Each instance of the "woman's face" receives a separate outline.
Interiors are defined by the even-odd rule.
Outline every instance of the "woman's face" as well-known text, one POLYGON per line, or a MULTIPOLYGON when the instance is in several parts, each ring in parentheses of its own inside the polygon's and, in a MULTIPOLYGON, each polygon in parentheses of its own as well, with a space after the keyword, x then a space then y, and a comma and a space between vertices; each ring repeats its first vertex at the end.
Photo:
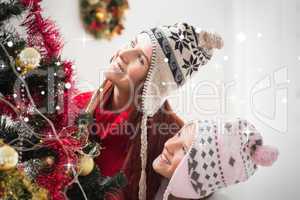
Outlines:
POLYGON ((167 178, 171 178, 172 175, 179 164, 191 146, 194 138, 195 136, 195 124, 192 123, 183 127, 177 134, 165 142, 164 148, 162 152, 153 162, 153 169, 158 173, 167 178))
POLYGON ((112 58, 110 66, 105 73, 106 78, 113 82, 116 86, 120 88, 125 90, 129 90, 131 86, 135 87, 135 88, 145 80, 150 64, 152 53, 152 46, 150 38, 147 33, 141 33, 136 36, 129 44, 122 48, 117 51, 112 58))

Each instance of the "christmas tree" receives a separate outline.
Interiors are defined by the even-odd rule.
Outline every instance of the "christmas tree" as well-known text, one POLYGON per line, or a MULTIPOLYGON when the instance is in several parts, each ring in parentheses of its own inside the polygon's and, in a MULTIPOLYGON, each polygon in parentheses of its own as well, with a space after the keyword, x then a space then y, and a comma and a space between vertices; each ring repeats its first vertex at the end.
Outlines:
POLYGON ((72 104, 72 97, 76 94, 76 90, 73 77, 73 67, 72 62, 61 59, 62 41, 59 33, 52 20, 42 17, 41 0, 11 0, 9 1, 0 1, 0 131, 0 199, 51 199, 55 200, 72 199, 104 199, 105 195, 118 189, 126 184, 125 176, 121 173, 113 177, 103 177, 98 169, 94 164, 93 158, 101 153, 99 142, 89 137, 87 129, 87 125, 93 121, 90 113, 78 114, 72 104), (22 22, 16 24, 13 20, 22 22))

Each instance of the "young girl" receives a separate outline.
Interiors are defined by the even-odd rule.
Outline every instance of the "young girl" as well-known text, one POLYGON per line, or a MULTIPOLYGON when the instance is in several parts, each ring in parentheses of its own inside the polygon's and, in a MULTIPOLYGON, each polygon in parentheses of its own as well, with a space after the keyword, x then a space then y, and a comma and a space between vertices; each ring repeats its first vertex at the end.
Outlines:
POLYGON ((96 125, 91 134, 101 138, 102 151, 100 156, 95 160, 103 175, 112 176, 120 170, 124 171, 129 183, 122 193, 124 199, 137 200, 153 199, 160 183, 160 176, 153 171, 151 164, 163 148, 164 142, 182 128, 183 122, 171 109, 165 98, 173 91, 180 87, 205 64, 211 59, 214 47, 220 49, 223 45, 222 39, 218 35, 199 30, 186 23, 179 23, 171 26, 157 27, 139 34, 126 47, 122 48, 112 57, 110 67, 106 74, 106 79, 103 85, 94 95, 90 92, 79 95, 74 99, 74 103, 82 110, 87 107, 93 111, 96 125))
POLYGON ((201 199, 211 195, 215 191, 230 185, 245 181, 256 172, 257 165, 266 166, 270 166, 277 160, 278 154, 278 150, 273 147, 263 145, 262 135, 256 130, 254 126, 245 120, 237 120, 220 125, 213 121, 195 121, 190 123, 185 126, 174 136, 166 141, 162 153, 157 157, 153 163, 154 170, 166 178, 162 183, 159 190, 155 198, 157 200, 167 200, 169 196, 174 196, 178 198, 193 199, 201 199))

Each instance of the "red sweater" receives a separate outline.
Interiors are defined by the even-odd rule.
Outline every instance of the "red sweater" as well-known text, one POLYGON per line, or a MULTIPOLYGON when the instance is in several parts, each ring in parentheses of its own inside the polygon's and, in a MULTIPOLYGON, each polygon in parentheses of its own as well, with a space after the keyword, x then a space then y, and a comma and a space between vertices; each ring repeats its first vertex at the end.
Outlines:
MULTIPOLYGON (((105 110, 100 110, 99 105, 95 110, 94 114, 94 118, 97 125, 97 129, 96 133, 101 139, 101 145, 104 149, 101 150, 101 155, 94 160, 104 176, 112 176, 121 170, 123 164, 127 153, 127 146, 129 143, 129 139, 128 135, 124 134, 124 130, 121 128, 124 122, 128 120, 129 114, 129 110, 124 111, 120 113, 115 113, 111 111, 105 110)), ((85 109, 92 95, 92 92, 87 92, 79 95, 74 98, 74 102, 79 109, 85 109)))

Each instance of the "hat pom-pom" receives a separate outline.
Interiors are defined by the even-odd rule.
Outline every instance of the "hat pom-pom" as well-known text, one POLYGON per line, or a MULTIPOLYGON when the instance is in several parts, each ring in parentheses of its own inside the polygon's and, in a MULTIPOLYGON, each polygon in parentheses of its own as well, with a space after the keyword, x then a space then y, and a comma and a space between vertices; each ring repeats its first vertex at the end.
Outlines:
POLYGON ((211 49, 219 49, 223 48, 224 44, 222 37, 217 33, 214 33, 206 31, 201 31, 199 35, 200 39, 201 42, 202 40, 203 46, 204 46, 211 49))
POLYGON ((255 151, 252 157, 252 158, 255 163, 256 164, 262 166, 269 166, 273 165, 273 163, 277 160, 279 153, 278 149, 274 147, 270 146, 265 146, 265 145, 263 146, 259 146, 255 151))

